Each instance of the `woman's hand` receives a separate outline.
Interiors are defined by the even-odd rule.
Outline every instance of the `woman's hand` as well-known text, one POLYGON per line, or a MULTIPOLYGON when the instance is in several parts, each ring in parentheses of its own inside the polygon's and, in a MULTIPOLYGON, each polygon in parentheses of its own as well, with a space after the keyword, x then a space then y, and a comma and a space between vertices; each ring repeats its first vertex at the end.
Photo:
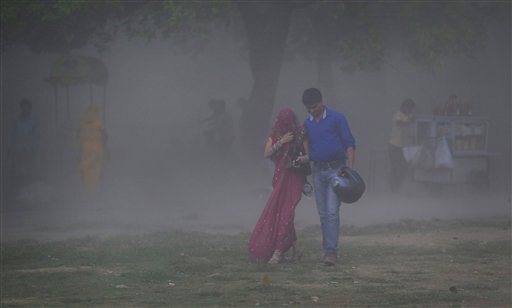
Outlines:
POLYGON ((289 132, 284 135, 283 136, 280 140, 281 144, 285 144, 292 141, 294 139, 294 135, 293 132, 289 132))

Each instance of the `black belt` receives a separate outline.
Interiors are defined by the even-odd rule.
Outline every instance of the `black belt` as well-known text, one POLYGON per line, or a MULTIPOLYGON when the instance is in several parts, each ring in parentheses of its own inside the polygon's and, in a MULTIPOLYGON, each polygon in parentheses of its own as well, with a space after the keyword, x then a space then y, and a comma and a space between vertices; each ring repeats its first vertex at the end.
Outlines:
POLYGON ((336 161, 322 162, 314 161, 314 166, 315 168, 324 169, 337 169, 343 165, 344 163, 344 161, 340 160, 334 160, 336 161))

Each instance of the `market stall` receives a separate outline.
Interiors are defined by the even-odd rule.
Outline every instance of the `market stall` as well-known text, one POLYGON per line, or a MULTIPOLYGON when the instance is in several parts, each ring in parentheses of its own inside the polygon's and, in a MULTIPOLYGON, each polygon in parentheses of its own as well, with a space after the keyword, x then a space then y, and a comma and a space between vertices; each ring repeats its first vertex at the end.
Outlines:
POLYGON ((446 183, 462 183, 475 182, 488 184, 489 178, 490 156, 488 150, 488 140, 489 118, 465 114, 463 115, 425 115, 417 116, 415 124, 415 138, 418 149, 414 164, 414 180, 423 182, 446 183))

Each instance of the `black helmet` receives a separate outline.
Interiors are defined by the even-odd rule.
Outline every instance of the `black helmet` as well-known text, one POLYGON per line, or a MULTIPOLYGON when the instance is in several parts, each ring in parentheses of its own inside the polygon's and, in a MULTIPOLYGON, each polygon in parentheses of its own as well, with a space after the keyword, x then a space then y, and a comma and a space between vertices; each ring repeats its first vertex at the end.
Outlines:
POLYGON ((346 166, 342 166, 337 172, 336 176, 331 179, 331 185, 334 191, 343 203, 353 203, 360 199, 363 194, 365 190, 365 184, 361 176, 354 170, 346 166))

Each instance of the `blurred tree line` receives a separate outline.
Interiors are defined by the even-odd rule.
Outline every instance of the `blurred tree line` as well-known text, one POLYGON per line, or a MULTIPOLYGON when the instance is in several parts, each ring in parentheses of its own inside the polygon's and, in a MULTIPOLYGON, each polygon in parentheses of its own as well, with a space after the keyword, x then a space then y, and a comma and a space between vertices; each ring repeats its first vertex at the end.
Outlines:
MULTIPOLYGON (((249 152, 258 153, 259 140, 263 140, 262 122, 269 124, 274 105, 280 72, 283 62, 300 56, 316 62, 318 85, 331 100, 337 100, 332 77, 334 68, 349 73, 359 70, 376 71, 386 62, 386 50, 395 49, 403 51, 403 55, 413 63, 429 69, 442 68, 444 58, 455 56, 474 56, 482 49, 489 23, 498 19, 510 20, 511 1, 467 1, 461 0, 439 1, 353 1, 301 0, 279 1, 244 0, 180 0, 138 1, 106 0, 84 1, 49 0, 3 0, 1 4, 1 21, 2 51, 17 43, 28 45, 35 52, 64 53, 90 45, 102 51, 122 32, 131 36, 152 39, 172 39, 185 47, 192 41, 208 42, 212 29, 224 29, 241 41, 247 50, 253 82, 253 86, 241 115, 241 139, 249 152)), ((190 44, 189 48, 197 50, 197 45, 190 44)))

